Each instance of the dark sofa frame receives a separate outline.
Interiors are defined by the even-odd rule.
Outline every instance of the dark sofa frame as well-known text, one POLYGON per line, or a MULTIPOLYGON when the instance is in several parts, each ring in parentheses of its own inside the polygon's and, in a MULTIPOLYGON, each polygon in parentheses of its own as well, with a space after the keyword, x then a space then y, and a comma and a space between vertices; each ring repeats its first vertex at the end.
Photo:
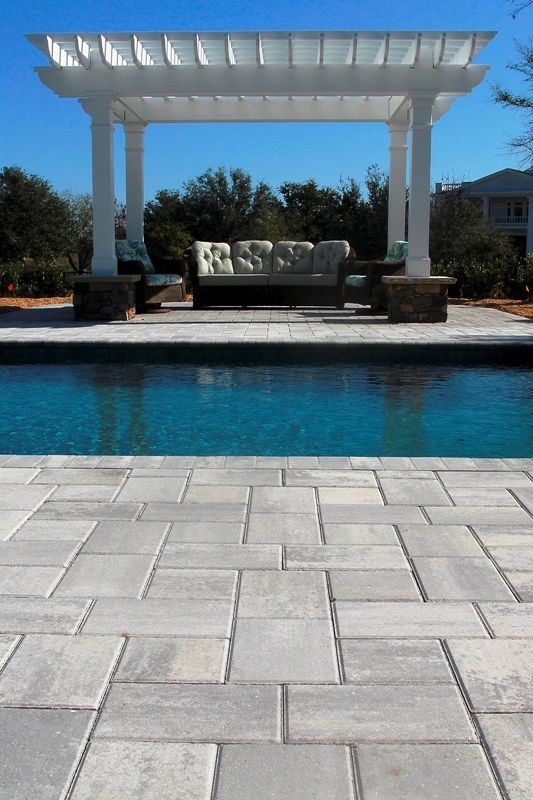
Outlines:
POLYGON ((384 310, 387 306, 386 290, 381 278, 388 276, 405 274, 405 259, 395 261, 373 260, 365 261, 348 258, 345 263, 341 265, 343 290, 342 303, 352 303, 370 306, 372 310, 384 310), (349 286, 345 285, 345 278, 349 275, 366 275, 365 285, 361 287, 349 286))
POLYGON ((143 262, 134 260, 122 261, 118 260, 117 265, 117 275, 141 275, 141 280, 136 285, 136 308, 140 310, 160 307, 163 302, 179 302, 185 300, 186 295, 184 270, 183 263, 176 261, 167 261, 168 269, 165 269, 164 274, 176 274, 182 277, 181 285, 157 286, 148 286, 146 280, 146 271, 143 262))

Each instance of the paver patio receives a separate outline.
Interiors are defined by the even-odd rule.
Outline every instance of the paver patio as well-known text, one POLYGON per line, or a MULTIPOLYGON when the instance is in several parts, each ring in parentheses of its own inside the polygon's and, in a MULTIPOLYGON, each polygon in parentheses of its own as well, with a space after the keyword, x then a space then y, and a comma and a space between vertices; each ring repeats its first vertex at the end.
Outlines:
POLYGON ((0 707, 0 796, 10 800, 70 798, 179 798, 183 800, 451 800, 525 800, 530 797, 533 746, 533 604, 529 603, 533 578, 533 459, 390 459, 188 458, 19 456, 0 456, 0 508, 4 524, 0 546, 0 707), (455 523, 432 521, 434 510, 484 509, 489 515, 455 523), (84 490, 95 485, 113 490, 106 499, 87 500, 84 490), (468 503, 455 491, 468 486, 468 503))
MULTIPOLYGON (((186 456, 33 456, 0 454, 0 764, 0 797, 9 800, 83 800, 87 798, 162 800, 504 800, 531 800, 533 786, 533 459, 489 458, 186 456)), ((391 325, 360 310, 220 310, 197 313, 186 307, 117 324, 72 323, 71 309, 55 307, 0 317, 0 345, 118 343, 208 346, 214 343, 357 346, 427 344, 477 346, 480 342, 531 345, 532 322, 488 309, 451 307, 448 325, 391 325)))

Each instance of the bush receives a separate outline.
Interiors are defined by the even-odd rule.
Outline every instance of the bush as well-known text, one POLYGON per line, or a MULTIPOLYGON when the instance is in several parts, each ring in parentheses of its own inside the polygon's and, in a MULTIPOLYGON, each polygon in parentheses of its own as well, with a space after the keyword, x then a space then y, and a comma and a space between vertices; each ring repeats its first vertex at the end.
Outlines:
POLYGON ((531 253, 524 259, 519 261, 512 273, 510 281, 511 285, 512 296, 521 299, 528 299, 533 300, 533 253, 531 253))
POLYGON ((467 297, 472 299, 485 298, 495 298, 505 296, 508 283, 508 266, 503 262, 498 260, 490 261, 465 260, 457 261, 453 260, 448 262, 434 265, 432 273, 438 275, 447 275, 456 278, 457 282, 455 286, 450 287, 450 296, 467 297))
POLYGON ((65 296, 70 293, 70 289, 67 285, 63 267, 53 262, 43 265, 29 267, 19 262, 9 262, 0 265, 0 296, 9 297, 48 297, 65 296))

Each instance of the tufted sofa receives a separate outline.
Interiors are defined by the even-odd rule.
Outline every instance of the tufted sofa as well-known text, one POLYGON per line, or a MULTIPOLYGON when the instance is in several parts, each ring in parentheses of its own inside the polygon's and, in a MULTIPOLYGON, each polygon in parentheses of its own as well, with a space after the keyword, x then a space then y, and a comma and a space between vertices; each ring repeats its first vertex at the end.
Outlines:
POLYGON ((351 251, 347 241, 327 241, 314 245, 309 242, 278 242, 274 245, 269 241, 249 240, 237 242, 233 244, 195 241, 188 252, 189 270, 193 285, 194 308, 215 305, 321 305, 339 306, 342 301, 345 272, 342 268, 351 251))
POLYGON ((133 240, 115 240, 115 249, 117 260, 117 271, 119 275, 141 274, 141 281, 137 284, 136 305, 138 310, 148 307, 157 308, 164 302, 180 301, 185 299, 185 284, 182 276, 177 273, 179 265, 174 262, 168 262, 169 268, 176 268, 176 273, 163 273, 157 272, 147 252, 144 242, 133 240))

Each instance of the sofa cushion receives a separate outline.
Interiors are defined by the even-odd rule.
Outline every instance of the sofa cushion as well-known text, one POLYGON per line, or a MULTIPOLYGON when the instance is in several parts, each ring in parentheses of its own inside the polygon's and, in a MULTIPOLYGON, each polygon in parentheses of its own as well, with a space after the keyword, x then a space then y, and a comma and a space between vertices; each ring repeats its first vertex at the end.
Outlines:
POLYGON ((348 241, 324 241, 319 243, 314 247, 313 254, 313 272, 323 274, 327 273, 336 275, 340 264, 344 262, 348 256, 350 251, 350 247, 348 241))
POLYGON ((387 262, 394 261, 398 261, 407 258, 408 252, 408 243, 405 241, 395 241, 392 245, 387 254, 384 260, 387 262))
POLYGON ((198 279, 200 286, 254 286, 268 286, 270 276, 266 274, 255 273, 253 274, 214 274, 200 275, 198 279))
POLYGON ((271 275, 269 283, 272 286, 318 286, 331 287, 337 285, 337 276, 332 274, 293 274, 279 273, 271 275))
POLYGON ((345 277, 345 285, 358 288, 363 288, 367 285, 368 279, 366 275, 350 275, 345 277))
POLYGON ((150 287, 162 286, 181 285, 183 280, 182 276, 175 274, 154 273, 146 275, 146 285, 150 287))
POLYGON ((155 269, 148 255, 144 241, 121 239, 115 241, 115 253, 118 260, 123 262, 132 261, 140 261, 144 267, 145 273, 154 273, 155 269))
POLYGON ((229 244, 220 243, 195 241, 191 247, 191 256, 196 260, 198 271, 198 275, 217 274, 232 274, 234 273, 229 244))
POLYGON ((236 241, 232 248, 232 256, 234 272, 237 274, 250 274, 255 273, 272 274, 272 252, 273 246, 271 242, 262 240, 236 241))
POLYGON ((275 244, 273 250, 273 274, 282 273, 311 274, 313 271, 313 261, 312 257, 313 247, 312 243, 308 242, 296 242, 282 241, 275 244))

